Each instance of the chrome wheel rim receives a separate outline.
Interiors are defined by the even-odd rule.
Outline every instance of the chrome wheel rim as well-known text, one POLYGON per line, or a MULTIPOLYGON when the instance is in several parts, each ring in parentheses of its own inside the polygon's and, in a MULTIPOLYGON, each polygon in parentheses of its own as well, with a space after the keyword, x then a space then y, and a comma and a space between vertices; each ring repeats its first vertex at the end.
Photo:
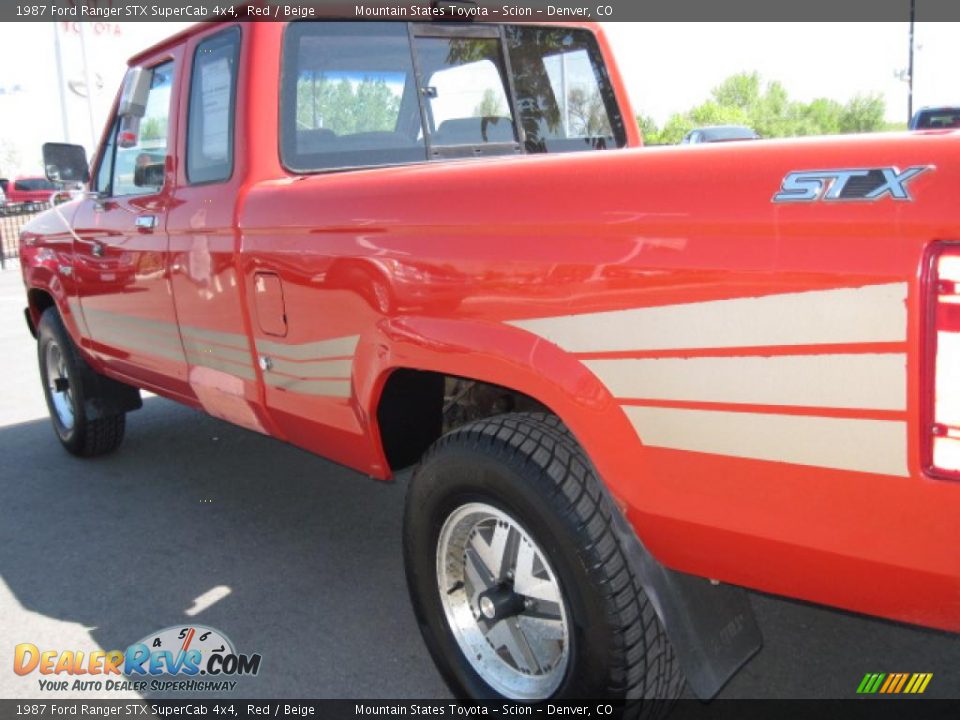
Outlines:
POLYGON ((544 552, 517 520, 501 510, 485 503, 469 503, 459 507, 448 517, 440 532, 437 547, 437 576, 439 593, 449 627, 463 654, 480 677, 498 693, 511 699, 530 700, 550 697, 562 683, 569 662, 570 644, 568 616, 558 579, 544 552))
POLYGON ((75 421, 74 397, 72 383, 63 352, 56 342, 51 341, 47 344, 45 363, 47 386, 56 420, 65 431, 69 431, 73 428, 75 421))

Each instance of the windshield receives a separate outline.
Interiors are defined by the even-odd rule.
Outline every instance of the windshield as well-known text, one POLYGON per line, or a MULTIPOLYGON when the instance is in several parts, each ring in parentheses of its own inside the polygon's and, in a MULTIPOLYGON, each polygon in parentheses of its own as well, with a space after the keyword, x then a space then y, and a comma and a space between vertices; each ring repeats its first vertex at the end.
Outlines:
POLYGON ((960 127, 960 108, 944 108, 944 109, 920 111, 914 128, 918 129, 953 128, 960 127))

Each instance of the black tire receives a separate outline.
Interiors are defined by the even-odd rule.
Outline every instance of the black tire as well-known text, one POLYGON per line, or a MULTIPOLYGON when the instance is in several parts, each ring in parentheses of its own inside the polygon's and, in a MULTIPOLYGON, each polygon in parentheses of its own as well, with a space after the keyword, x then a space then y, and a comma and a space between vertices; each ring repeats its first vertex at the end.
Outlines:
POLYGON ((503 698, 465 655, 447 617, 439 588, 438 545, 448 534, 444 523, 461 515, 464 507, 493 506, 519 522, 554 570, 571 628, 565 673, 551 698, 593 698, 624 702, 631 716, 654 717, 666 711, 683 689, 683 678, 673 651, 651 603, 629 563, 611 524, 616 510, 579 445, 558 418, 552 415, 519 413, 498 416, 465 425, 440 438, 428 452, 412 479, 405 504, 404 550, 409 591, 423 638, 444 679, 459 698, 503 698))
POLYGON ((55 308, 48 308, 43 314, 38 325, 38 357, 41 380, 53 427, 61 443, 69 453, 83 457, 93 457, 112 452, 122 443, 125 430, 125 413, 92 415, 91 409, 97 407, 100 376, 94 371, 78 352, 55 308), (52 357, 61 359, 60 369, 49 368, 52 357), (59 375, 67 383, 59 385, 59 392, 51 375, 59 375), (63 417, 72 411, 72 422, 63 417))

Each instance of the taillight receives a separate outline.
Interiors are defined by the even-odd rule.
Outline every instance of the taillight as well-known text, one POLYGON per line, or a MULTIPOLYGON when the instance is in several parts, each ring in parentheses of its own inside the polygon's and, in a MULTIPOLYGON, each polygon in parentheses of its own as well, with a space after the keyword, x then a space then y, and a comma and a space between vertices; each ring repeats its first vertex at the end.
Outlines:
POLYGON ((926 360, 924 364, 924 463, 928 473, 945 478, 960 479, 960 243, 938 243, 932 247, 929 257, 927 288, 926 360))

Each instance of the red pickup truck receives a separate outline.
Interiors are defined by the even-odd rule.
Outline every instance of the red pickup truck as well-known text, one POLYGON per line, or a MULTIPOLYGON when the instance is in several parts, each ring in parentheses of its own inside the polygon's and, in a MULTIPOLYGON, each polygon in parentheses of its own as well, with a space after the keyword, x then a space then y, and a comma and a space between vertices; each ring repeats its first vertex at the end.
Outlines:
POLYGON ((698 695, 709 698, 761 645, 744 586, 947 631, 960 631, 960 341, 960 134, 940 132, 645 149, 603 32, 592 24, 316 21, 291 22, 199 24, 134 57, 90 173, 76 147, 49 145, 45 164, 52 179, 90 178, 90 192, 34 219, 20 237, 28 323, 38 341, 40 370, 54 428, 67 451, 87 457, 116 449, 142 388, 312 451, 384 481, 413 464, 402 540, 410 593, 425 643, 457 695, 525 700, 551 697, 670 698, 687 682, 698 695))
POLYGON ((6 200, 7 206, 18 206, 30 211, 38 209, 49 202, 52 194, 57 190, 58 186, 45 177, 18 177, 11 183, 7 183, 6 200))

